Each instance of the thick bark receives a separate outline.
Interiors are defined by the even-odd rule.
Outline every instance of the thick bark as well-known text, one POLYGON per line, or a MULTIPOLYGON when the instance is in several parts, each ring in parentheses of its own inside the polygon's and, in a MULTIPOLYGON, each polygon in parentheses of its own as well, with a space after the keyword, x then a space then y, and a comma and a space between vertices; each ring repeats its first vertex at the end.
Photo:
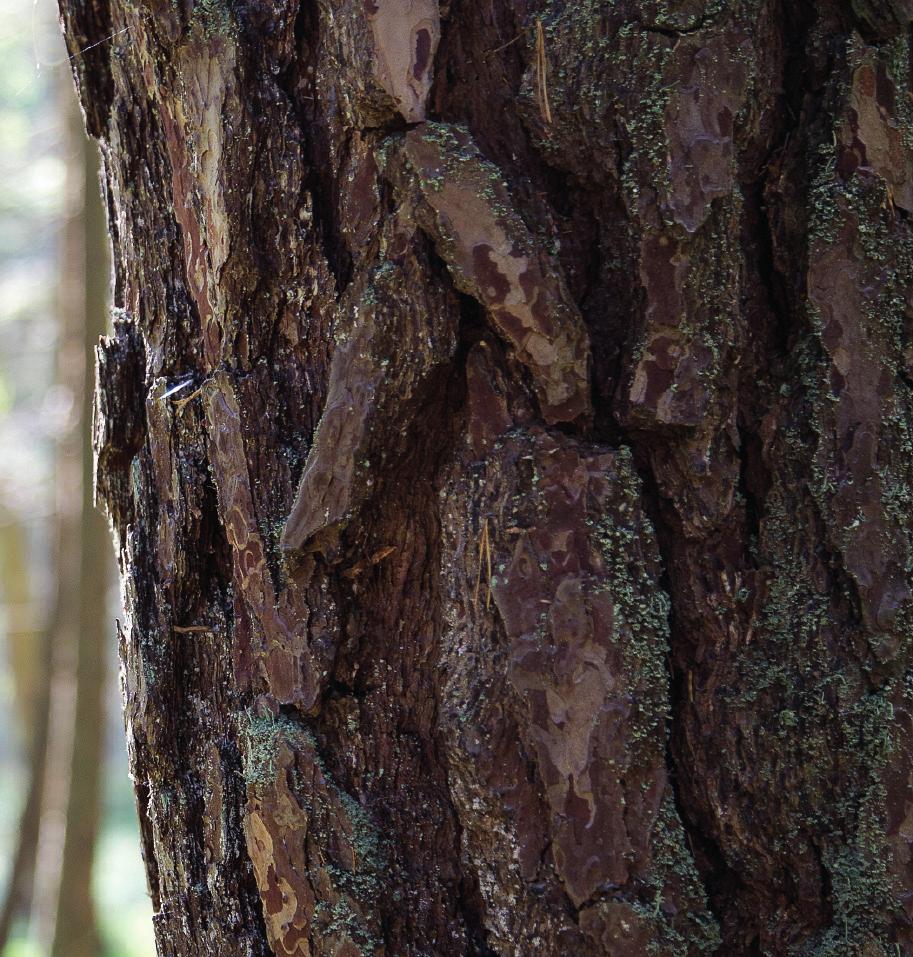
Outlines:
POLYGON ((908 2, 454 0, 190 3, 73 0, 61 10, 90 130, 103 144, 116 263, 116 332, 98 350, 97 490, 114 527, 129 616, 121 638, 128 735, 161 954, 803 954, 913 954, 910 849, 913 624, 911 506, 913 116, 908 2))

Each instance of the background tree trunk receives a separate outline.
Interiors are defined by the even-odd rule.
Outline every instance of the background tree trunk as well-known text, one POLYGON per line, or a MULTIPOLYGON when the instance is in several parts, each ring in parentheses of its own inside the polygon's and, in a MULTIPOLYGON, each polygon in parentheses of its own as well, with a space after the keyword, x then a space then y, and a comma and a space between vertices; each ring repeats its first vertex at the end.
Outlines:
POLYGON ((9 879, 0 908, 0 954, 20 923, 29 925, 40 949, 53 957, 93 957, 101 951, 93 905, 92 871, 98 828, 106 718, 103 694, 107 669, 108 597, 111 578, 107 528, 93 504, 93 453, 91 435, 94 352, 99 337, 105 330, 110 287, 105 216, 98 187, 99 162, 97 145, 87 137, 68 74, 57 73, 67 169, 63 222, 59 242, 59 281, 57 289, 56 377, 63 414, 55 447, 55 507, 53 511, 53 601, 41 603, 34 596, 25 528, 4 513, 0 536, 0 578, 9 612, 11 660, 27 747, 27 781, 9 879))
POLYGON ((41 762, 32 768, 42 779, 34 782, 23 819, 36 828, 35 885, 30 901, 34 934, 42 951, 54 957, 96 957, 101 948, 95 917, 92 872, 99 826, 105 721, 106 628, 110 567, 104 552, 107 542, 105 522, 93 507, 93 452, 89 436, 93 402, 92 377, 95 344, 105 330, 109 296, 104 211, 98 190, 98 148, 83 134, 80 113, 72 95, 62 97, 67 163, 65 217, 61 235, 57 380, 73 405, 59 439, 55 460, 57 486, 55 562, 56 591, 48 628, 50 639, 43 715, 35 722, 42 736, 41 762))
POLYGON ((913 954, 911 843, 913 388, 913 111, 909 0, 639 0, 411 0, 133 2, 72 0, 61 9, 89 129, 102 142, 115 256, 116 331, 98 350, 97 492, 113 524, 129 613, 122 640, 127 728, 160 954, 466 955, 913 954))
POLYGON ((64 229, 69 233, 74 297, 64 307, 70 315, 74 363, 78 355, 81 384, 75 396, 79 401, 79 500, 78 566, 61 571, 73 591, 67 613, 72 615, 75 627, 72 672, 68 675, 74 686, 72 749, 61 771, 69 777, 61 855, 58 861, 60 889, 54 901, 50 957, 94 957, 102 952, 95 915, 92 875, 101 809, 106 715, 105 696, 107 665, 106 645, 110 568, 106 553, 107 535, 104 519, 93 507, 93 455, 90 426, 94 394, 88 385, 92 375, 95 343, 105 331, 110 292, 104 210, 99 192, 97 148, 76 124, 78 113, 75 102, 68 111, 70 122, 71 173, 77 202, 64 229))
POLYGON ((31 581, 26 530, 11 509, 0 512, 0 578, 8 624, 9 665, 15 685, 15 696, 27 761, 26 784, 23 803, 18 815, 15 846, 9 860, 9 875, 0 906, 0 953, 4 952, 17 920, 28 920, 32 910, 36 857, 39 842, 48 736, 52 647, 52 635, 46 621, 39 619, 39 604, 31 581))

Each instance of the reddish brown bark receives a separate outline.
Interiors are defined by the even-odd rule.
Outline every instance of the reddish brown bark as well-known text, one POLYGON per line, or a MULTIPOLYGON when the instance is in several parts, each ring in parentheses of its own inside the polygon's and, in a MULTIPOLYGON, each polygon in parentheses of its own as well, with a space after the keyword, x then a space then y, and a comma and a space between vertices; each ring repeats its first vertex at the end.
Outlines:
POLYGON ((81 0, 62 7, 89 128, 103 143, 116 257, 117 333, 99 349, 98 492, 113 522, 130 617, 122 639, 128 733, 162 954, 861 954, 913 953, 910 913, 911 532, 911 344, 913 118, 908 3, 494 0, 158 4, 81 0))

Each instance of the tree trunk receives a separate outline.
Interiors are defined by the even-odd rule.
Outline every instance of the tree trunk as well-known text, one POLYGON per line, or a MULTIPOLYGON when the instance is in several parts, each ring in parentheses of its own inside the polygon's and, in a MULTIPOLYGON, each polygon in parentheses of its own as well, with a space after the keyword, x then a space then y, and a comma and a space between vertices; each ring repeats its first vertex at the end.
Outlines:
POLYGON ((98 188, 98 149, 84 134, 76 98, 61 84, 61 110, 67 169, 61 241, 58 304, 57 381, 72 401, 72 409, 58 441, 55 458, 56 483, 54 579, 55 591, 49 623, 48 683, 39 727, 42 748, 23 818, 36 832, 34 889, 29 897, 34 937, 41 952, 53 957, 94 957, 101 952, 92 892, 92 872, 99 826, 105 725, 106 623, 110 565, 104 553, 107 537, 104 520, 93 507, 93 453, 89 428, 93 404, 92 376, 95 344, 104 331, 109 292, 104 210, 98 188))
POLYGON ((67 307, 72 325, 69 331, 82 360, 79 393, 81 430, 78 567, 62 570, 69 575, 74 590, 72 611, 75 621, 74 666, 70 679, 75 683, 72 750, 64 770, 68 775, 65 830, 59 867, 60 890, 55 902, 51 957, 95 957, 102 952, 96 923, 92 878, 95 847, 99 833, 107 710, 105 704, 107 661, 105 642, 110 564, 105 550, 107 535, 104 520, 93 507, 93 453, 91 441, 92 394, 91 383, 95 343, 106 328, 109 288, 103 205, 99 193, 97 148, 75 124, 78 113, 74 102, 71 108, 70 128, 71 172, 79 202, 65 228, 71 235, 71 254, 75 296, 67 307))
POLYGON ((26 761, 25 785, 22 805, 18 812, 15 845, 8 858, 7 880, 0 905, 0 955, 4 952, 17 922, 28 919, 32 911, 36 859, 39 842, 46 758, 48 747, 52 634, 47 621, 39 619, 39 606, 31 579, 26 530, 13 510, 0 510, 0 577, 7 620, 8 666, 14 682, 15 697, 26 761))
POLYGON ((614 0, 322 0, 318 3, 70 0, 61 9, 90 132, 102 142, 115 256, 116 333, 98 349, 97 489, 114 529, 129 614, 121 641, 127 726, 160 954, 171 955, 846 955, 913 954, 913 743, 913 418, 913 111, 909 0, 614 0))

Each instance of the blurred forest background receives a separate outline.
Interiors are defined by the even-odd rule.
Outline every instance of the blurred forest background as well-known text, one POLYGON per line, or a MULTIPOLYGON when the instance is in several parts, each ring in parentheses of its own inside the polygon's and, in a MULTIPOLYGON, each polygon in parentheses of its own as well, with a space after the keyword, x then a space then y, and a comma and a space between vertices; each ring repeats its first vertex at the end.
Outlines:
POLYGON ((53 0, 0 0, 0 501, 0 955, 6 957, 149 957, 154 953, 150 907, 143 874, 121 722, 114 625, 119 603, 110 542, 104 520, 91 507, 91 348, 108 319, 109 271, 103 213, 97 193, 96 150, 84 137, 53 0))

